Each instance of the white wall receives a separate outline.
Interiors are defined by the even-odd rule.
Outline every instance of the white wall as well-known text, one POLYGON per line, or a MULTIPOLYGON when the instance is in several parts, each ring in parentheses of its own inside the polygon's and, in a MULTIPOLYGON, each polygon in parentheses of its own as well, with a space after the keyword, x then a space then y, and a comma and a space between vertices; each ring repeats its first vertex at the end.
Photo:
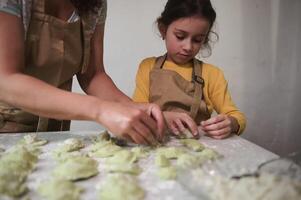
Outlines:
MULTIPOLYGON (((284 154, 301 148, 301 123, 299 99, 301 98, 301 91, 298 87, 301 82, 299 78, 301 61, 301 42, 299 38, 301 34, 301 0, 226 0, 211 0, 217 12, 217 18, 216 31, 221 39, 214 45, 212 56, 204 60, 222 68, 228 80, 232 96, 239 108, 246 113, 248 120, 248 126, 243 136, 256 143, 279 154, 284 154)), ((134 88, 135 74, 139 63, 144 57, 164 54, 164 45, 159 36, 154 22, 164 7, 166 0, 154 0, 150 1, 144 0, 108 0, 108 13, 105 37, 105 63, 106 69, 119 88, 127 94, 131 96, 134 88)), ((72 122, 72 130, 98 130, 100 126, 91 122, 72 122)), ((74 85, 75 90, 80 91, 78 85, 74 85)))

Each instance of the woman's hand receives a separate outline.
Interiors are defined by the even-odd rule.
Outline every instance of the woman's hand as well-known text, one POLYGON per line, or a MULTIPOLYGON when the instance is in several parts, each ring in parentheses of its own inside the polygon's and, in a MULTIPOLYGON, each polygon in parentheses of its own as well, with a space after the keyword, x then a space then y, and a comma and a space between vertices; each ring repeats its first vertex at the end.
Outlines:
POLYGON ((239 127, 238 126, 237 120, 234 117, 228 116, 224 114, 220 114, 218 115, 213 117, 205 121, 202 121, 199 127, 200 131, 202 131, 207 135, 213 138, 218 139, 223 139, 229 137, 232 133, 236 133, 237 132, 239 127))
POLYGON ((188 114, 179 112, 164 111, 163 114, 165 118, 165 120, 170 131, 176 135, 180 135, 180 134, 184 133, 185 129, 187 129, 188 128, 194 137, 198 137, 199 136, 198 132, 198 128, 195 122, 194 121, 188 114))
POLYGON ((162 113, 158 107, 152 104, 139 105, 122 103, 103 101, 100 109, 100 113, 97 120, 100 124, 104 125, 107 129, 118 137, 123 138, 138 144, 151 144, 149 145, 157 144, 158 140, 162 137, 162 134, 164 126, 162 113))

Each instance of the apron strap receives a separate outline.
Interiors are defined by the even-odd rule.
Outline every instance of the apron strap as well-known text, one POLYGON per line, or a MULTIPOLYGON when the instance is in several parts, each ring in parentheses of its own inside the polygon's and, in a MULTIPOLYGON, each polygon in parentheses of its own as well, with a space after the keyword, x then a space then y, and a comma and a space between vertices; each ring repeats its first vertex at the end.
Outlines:
POLYGON ((81 73, 85 73, 87 71, 90 59, 90 55, 91 47, 90 49, 91 40, 93 32, 93 28, 91 23, 87 15, 81 19, 82 41, 83 47, 83 55, 82 68, 81 73))
MULTIPOLYGON (((202 72, 202 62, 200 62, 196 59, 194 57, 193 64, 192 80, 195 84, 194 101, 192 105, 191 106, 190 113, 192 118, 195 118, 197 115, 199 110, 201 99, 202 101, 203 96, 203 92, 202 90, 204 85, 204 81, 202 77, 201 78, 202 72)), ((201 105, 202 107, 202 104, 201 105)))
POLYGON ((43 13, 45 13, 45 0, 33 0, 32 5, 32 10, 36 12, 43 13))
POLYGON ((165 60, 166 62, 167 54, 164 55, 156 58, 155 62, 154 69, 161 69, 163 67, 165 60))
POLYGON ((36 132, 46 132, 48 130, 48 126, 49 120, 48 118, 40 117, 39 118, 37 127, 36 132))

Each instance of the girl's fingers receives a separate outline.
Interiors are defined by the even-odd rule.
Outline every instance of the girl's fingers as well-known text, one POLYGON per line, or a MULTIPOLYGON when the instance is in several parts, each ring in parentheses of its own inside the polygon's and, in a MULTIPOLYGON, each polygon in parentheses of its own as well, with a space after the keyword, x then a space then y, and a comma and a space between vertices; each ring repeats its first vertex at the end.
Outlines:
POLYGON ((206 131, 212 131, 219 130, 223 129, 227 127, 230 127, 231 123, 230 121, 226 120, 222 121, 221 121, 217 123, 208 125, 207 126, 203 126, 203 130, 206 131))
POLYGON ((218 115, 207 120, 206 121, 202 121, 201 124, 203 127, 206 126, 217 123, 221 121, 225 120, 225 115, 223 114, 219 114, 221 115, 218 115))
POLYGON ((227 138, 230 134, 226 134, 224 135, 216 136, 212 136, 212 138, 217 139, 223 139, 227 138))
POLYGON ((207 131, 206 132, 207 134, 211 136, 219 136, 227 134, 230 134, 231 132, 231 128, 229 127, 224 128, 219 130, 207 131))
POLYGON ((181 121, 179 118, 175 120, 175 124, 176 124, 180 132, 184 132, 185 131, 185 127, 182 121, 181 121))
POLYGON ((173 124, 170 124, 170 128, 172 132, 176 135, 180 135, 180 132, 176 124, 175 123, 171 123, 173 124))
POLYGON ((182 118, 183 122, 185 123, 186 127, 188 127, 194 137, 197 137, 199 135, 198 130, 198 128, 196 124, 190 117, 185 117, 187 118, 182 118))

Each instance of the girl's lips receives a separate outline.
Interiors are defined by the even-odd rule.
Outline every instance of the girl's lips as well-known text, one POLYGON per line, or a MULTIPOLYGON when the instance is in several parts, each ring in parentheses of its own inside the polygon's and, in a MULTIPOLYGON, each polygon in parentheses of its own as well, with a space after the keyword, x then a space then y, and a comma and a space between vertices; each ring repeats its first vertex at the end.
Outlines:
POLYGON ((191 55, 183 54, 178 54, 179 58, 186 59, 191 57, 191 55))

